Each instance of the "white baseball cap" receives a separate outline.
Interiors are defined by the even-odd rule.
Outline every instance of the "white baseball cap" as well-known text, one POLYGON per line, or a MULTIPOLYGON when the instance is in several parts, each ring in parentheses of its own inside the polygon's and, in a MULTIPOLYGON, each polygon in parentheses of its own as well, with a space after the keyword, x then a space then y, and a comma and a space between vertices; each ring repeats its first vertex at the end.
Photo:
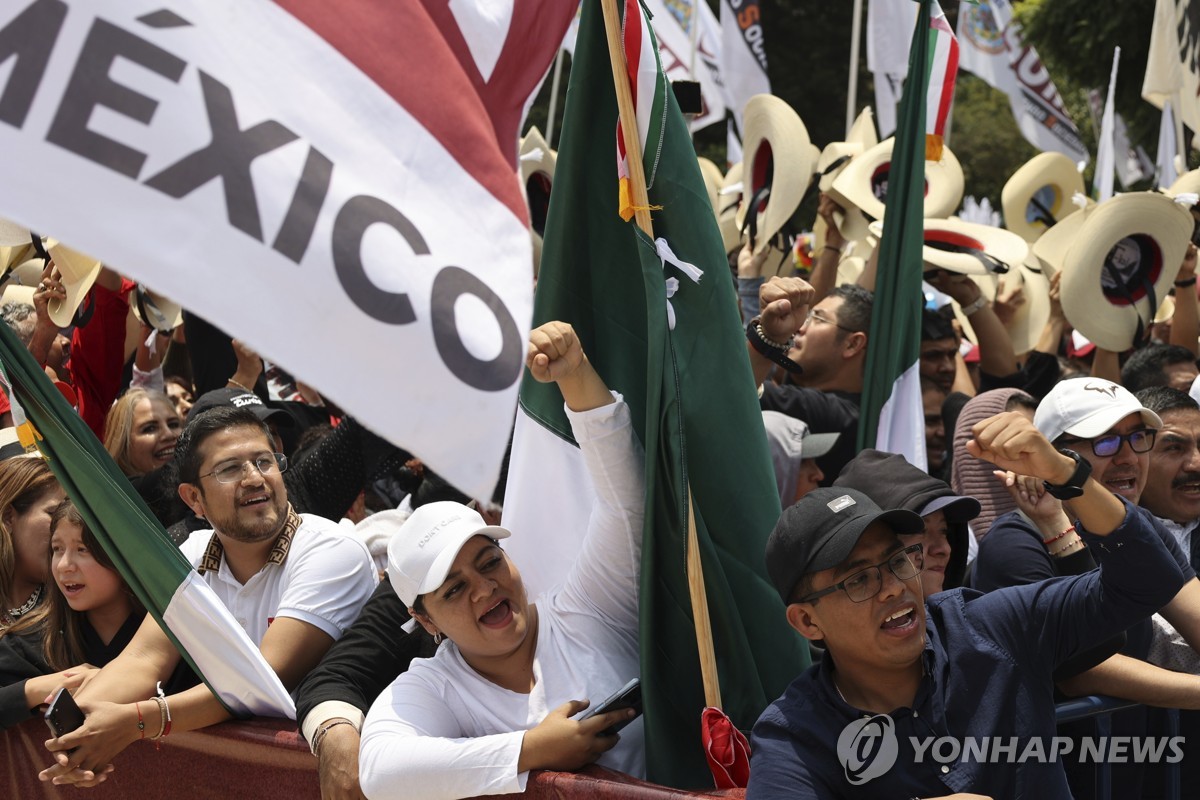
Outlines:
POLYGON ((389 542, 387 572, 393 589, 406 606, 411 607, 419 596, 437 589, 445 580, 460 550, 475 534, 495 539, 506 539, 512 534, 505 528, 487 525, 478 512, 457 502, 440 501, 423 505, 412 513, 389 542))
POLYGON ((1086 440, 1104 434, 1125 417, 1138 412, 1146 426, 1156 430, 1162 427, 1161 418, 1154 412, 1144 407, 1133 394, 1120 385, 1104 379, 1085 377, 1060 381, 1036 408, 1034 425, 1052 442, 1065 433, 1086 440))

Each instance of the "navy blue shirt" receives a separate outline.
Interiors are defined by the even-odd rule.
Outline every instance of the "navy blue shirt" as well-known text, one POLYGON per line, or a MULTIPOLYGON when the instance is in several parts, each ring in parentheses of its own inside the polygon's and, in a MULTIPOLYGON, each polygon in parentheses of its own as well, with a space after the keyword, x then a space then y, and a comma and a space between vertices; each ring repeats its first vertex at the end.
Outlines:
POLYGON ((1016 756, 1021 754, 1031 737, 1039 737, 1048 751, 1056 731, 1053 674, 1056 665, 1073 654, 1108 638, 1171 601, 1185 581, 1179 566, 1147 519, 1126 503, 1127 517, 1118 529, 1092 546, 1101 568, 1089 573, 981 594, 965 588, 943 592, 926 601, 926 642, 922 658, 925 674, 912 706, 891 712, 898 752, 894 765, 879 777, 853 786, 836 750, 839 737, 850 722, 872 716, 843 702, 833 682, 832 662, 828 658, 803 673, 761 716, 752 732, 752 769, 746 800, 825 798, 886 798, 890 800, 974 791, 999 798, 1070 798, 1063 765, 1032 759, 1022 763, 984 763, 960 753, 958 760, 944 765, 927 749, 919 763, 911 737, 922 743, 929 737, 953 737, 961 743, 968 737, 1016 737, 1016 756))

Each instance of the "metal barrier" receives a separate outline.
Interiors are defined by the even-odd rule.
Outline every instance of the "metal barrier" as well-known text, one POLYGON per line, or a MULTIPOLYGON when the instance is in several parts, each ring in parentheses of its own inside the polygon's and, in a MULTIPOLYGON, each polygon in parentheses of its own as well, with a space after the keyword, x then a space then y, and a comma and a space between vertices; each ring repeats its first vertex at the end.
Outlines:
MULTIPOLYGON (((1097 737, 1110 737, 1112 733, 1112 713, 1139 706, 1136 702, 1104 696, 1087 696, 1056 704, 1056 723, 1062 724, 1094 717, 1097 737)), ((1096 800, 1111 800, 1111 766, 1105 759, 1096 763, 1096 779, 1095 794, 1096 800)), ((1181 776, 1179 763, 1167 763, 1164 786, 1165 800, 1181 800, 1181 776)), ((1179 736, 1180 717, 1178 709, 1166 709, 1167 727, 1167 737, 1179 736)))

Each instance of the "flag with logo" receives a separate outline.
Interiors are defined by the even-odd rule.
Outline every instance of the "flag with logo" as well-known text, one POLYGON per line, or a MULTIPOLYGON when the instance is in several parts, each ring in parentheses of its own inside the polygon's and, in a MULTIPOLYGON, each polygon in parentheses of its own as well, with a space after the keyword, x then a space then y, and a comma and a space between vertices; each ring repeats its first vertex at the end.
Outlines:
POLYGON ((13 0, 0 6, 0 181, 0 214, 92 255, 226 330, 464 489, 488 497, 496 483, 517 393, 531 308, 531 244, 524 196, 515 174, 520 120, 562 39, 575 8, 557 0, 374 2, 370 0, 241 0, 235 3, 197 0, 13 0), (390 354, 386 370, 372 363, 380 351, 390 354), (55 185, 70 175, 70 192, 55 185))
POLYGON ((1008 96, 1012 112, 1023 137, 1038 150, 1064 153, 1074 162, 1085 162, 1090 158, 1078 129, 1067 112, 1054 82, 1035 49, 1023 41, 1020 25, 1012 20, 1012 9, 1009 0, 990 0, 974 4, 964 3, 959 5, 957 30, 960 47, 960 68, 974 74, 1008 96))
POLYGON ((907 74, 922 79, 901 99, 885 209, 886 226, 879 245, 878 269, 867 350, 858 444, 859 449, 870 447, 902 454, 912 463, 924 468, 926 460, 919 368, 922 295, 924 169, 927 152, 927 98, 934 96, 934 90, 924 84, 934 72, 942 72, 942 87, 954 80, 945 76, 945 66, 934 67, 934 30, 941 37, 946 31, 933 27, 933 10, 937 8, 936 0, 920 0, 907 74))
POLYGON ((768 74, 764 28, 760 0, 720 0, 721 55, 722 73, 726 95, 726 102, 732 114, 727 134, 727 162, 731 165, 742 161, 743 110, 750 98, 759 94, 771 94, 771 88, 768 74))
POLYGON ((7 325, 0 323, 0 362, 18 426, 31 425, 38 449, 127 584, 193 668, 232 714, 295 717, 295 705, 282 683, 241 626, 191 566, 89 428, 64 399, 7 325))
MULTIPOLYGON (((672 95, 667 92, 665 115, 642 144, 653 214, 655 241, 618 216, 613 187, 612 124, 618 116, 599 0, 586 0, 569 89, 535 304, 535 323, 558 319, 573 323, 599 373, 630 405, 635 428, 646 449, 646 509, 640 591, 641 653, 648 772, 652 781, 680 787, 712 786, 700 740, 700 715, 705 704, 685 566, 687 492, 691 488, 725 711, 744 730, 807 664, 806 647, 786 622, 783 605, 765 577, 764 546, 780 510, 743 332, 721 242, 685 122, 672 95)), ((534 592, 552 587, 577 555, 590 507, 587 479, 556 387, 527 380, 522 384, 503 523, 518 533, 507 544, 534 592)), ((624 3, 625 31, 638 27, 630 15, 642 10, 635 2, 624 3)))

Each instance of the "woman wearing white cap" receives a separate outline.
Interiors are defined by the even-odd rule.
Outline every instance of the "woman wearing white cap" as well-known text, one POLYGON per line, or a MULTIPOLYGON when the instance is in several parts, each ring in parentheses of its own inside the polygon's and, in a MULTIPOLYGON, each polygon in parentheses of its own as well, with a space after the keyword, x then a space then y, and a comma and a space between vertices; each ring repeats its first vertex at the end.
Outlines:
POLYGON ((616 737, 604 731, 633 717, 633 711, 619 710, 584 720, 574 718, 589 705, 611 694, 638 675, 638 590, 644 489, 642 454, 632 429, 628 407, 610 391, 588 361, 572 328, 562 323, 547 323, 531 333, 527 365, 537 381, 557 381, 597 495, 582 552, 559 586, 530 603, 518 570, 497 543, 511 534, 506 529, 487 525, 476 511, 452 502, 431 503, 416 510, 390 543, 388 572, 393 588, 425 630, 446 640, 433 658, 416 660, 373 704, 362 730, 359 771, 363 792, 370 798, 457 798, 524 791, 529 769, 576 769, 593 762, 636 775, 645 774, 641 723, 635 720, 616 737))

